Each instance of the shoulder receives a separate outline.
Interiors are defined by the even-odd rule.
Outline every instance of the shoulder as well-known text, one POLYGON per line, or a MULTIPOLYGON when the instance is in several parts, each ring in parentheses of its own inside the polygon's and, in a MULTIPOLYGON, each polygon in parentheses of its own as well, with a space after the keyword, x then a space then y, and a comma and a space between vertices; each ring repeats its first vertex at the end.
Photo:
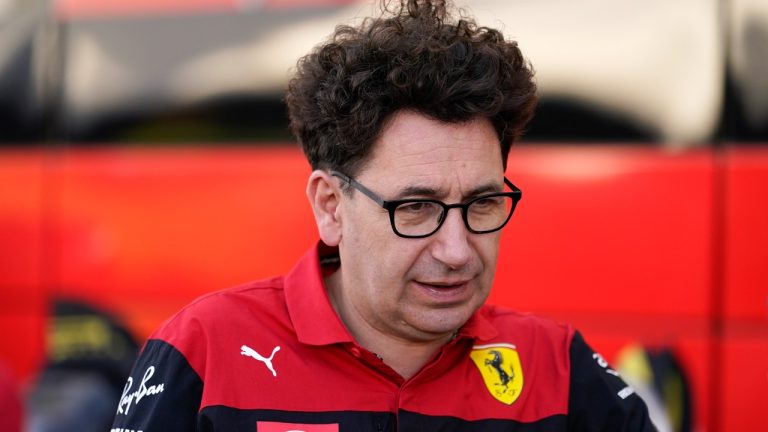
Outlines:
POLYGON ((164 339, 173 338, 174 332, 183 331, 205 330, 220 323, 235 322, 245 318, 252 319, 262 313, 268 313, 273 314, 285 309, 282 276, 269 279, 251 282, 203 295, 191 302, 165 321, 149 338, 164 339))
POLYGON ((198 365, 202 364, 207 356, 206 352, 251 329, 269 329, 290 325, 283 290, 283 277, 276 277, 269 279, 251 282, 204 295, 191 302, 165 321, 149 336, 149 340, 161 341, 182 354, 197 369, 198 365))
POLYGON ((625 383, 617 371, 613 369, 601 355, 592 350, 580 334, 576 333, 570 348, 571 367, 569 417, 569 426, 571 430, 586 431, 610 430, 623 431, 654 431, 655 428, 651 422, 646 405, 633 389, 625 383))
POLYGON ((516 312, 499 306, 485 306, 480 311, 481 315, 492 324, 499 334, 494 339, 486 342, 490 345, 507 343, 511 345, 519 355, 521 366, 528 382, 536 382, 535 389, 529 389, 532 400, 567 412, 569 430, 582 431, 614 430, 619 431, 654 431, 643 402, 608 364, 603 357, 592 350, 580 333, 571 326, 532 314, 516 312))
POLYGON ((546 413, 550 415, 567 415, 568 410, 570 371, 570 346, 574 333, 572 327, 534 314, 517 312, 506 308, 490 305, 480 309, 480 318, 493 327, 493 332, 483 332, 485 336, 495 334, 492 338, 484 337, 475 341, 473 348, 473 359, 481 356, 483 365, 494 367, 495 362, 501 368, 507 367, 506 374, 514 377, 514 381, 521 390, 519 406, 524 405, 533 412, 546 413))
POLYGON ((283 292, 283 277, 249 283, 205 295, 193 301, 162 324, 148 339, 135 363, 120 400, 115 421, 115 428, 123 430, 125 425, 131 425, 126 430, 148 430, 151 424, 153 430, 194 430, 196 419, 205 390, 211 382, 221 382, 228 369, 220 366, 232 363, 221 360, 241 357, 240 353, 246 336, 251 340, 270 334, 272 330, 285 332, 289 328, 283 292))

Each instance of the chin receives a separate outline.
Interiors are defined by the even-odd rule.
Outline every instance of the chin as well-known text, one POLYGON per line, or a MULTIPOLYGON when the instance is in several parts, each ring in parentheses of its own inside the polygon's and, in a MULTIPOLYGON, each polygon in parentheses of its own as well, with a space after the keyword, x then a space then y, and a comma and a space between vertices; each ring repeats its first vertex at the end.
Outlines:
POLYGON ((436 335, 445 335, 454 333, 467 322, 477 308, 473 308, 468 305, 464 305, 456 310, 449 310, 452 308, 442 309, 431 309, 423 314, 417 321, 419 325, 413 326, 425 333, 436 335))

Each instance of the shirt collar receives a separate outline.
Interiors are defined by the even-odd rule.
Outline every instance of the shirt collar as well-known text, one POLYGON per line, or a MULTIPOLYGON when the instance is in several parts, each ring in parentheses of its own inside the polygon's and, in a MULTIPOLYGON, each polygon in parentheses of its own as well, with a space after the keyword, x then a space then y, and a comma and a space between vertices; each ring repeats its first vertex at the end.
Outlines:
POLYGON ((478 341, 488 341, 495 338, 500 333, 487 316, 488 308, 484 306, 476 312, 469 319, 459 330, 457 337, 474 339, 478 341))
POLYGON ((346 342, 353 342, 353 339, 336 313, 332 306, 323 283, 323 271, 319 261, 328 257, 338 256, 338 250, 327 246, 320 241, 316 246, 310 249, 287 275, 285 281, 285 294, 289 314, 300 342, 310 345, 323 345, 346 342))
MULTIPOLYGON (((300 342, 310 345, 327 345, 337 343, 355 342, 348 331, 332 306, 323 282, 324 269, 320 262, 329 263, 338 262, 338 248, 330 247, 319 241, 317 245, 309 250, 286 276, 285 283, 285 294, 289 314, 300 342)), ((481 341, 491 340, 498 335, 498 331, 486 315, 488 310, 485 306, 472 315, 458 333, 456 337, 475 339, 481 341)))

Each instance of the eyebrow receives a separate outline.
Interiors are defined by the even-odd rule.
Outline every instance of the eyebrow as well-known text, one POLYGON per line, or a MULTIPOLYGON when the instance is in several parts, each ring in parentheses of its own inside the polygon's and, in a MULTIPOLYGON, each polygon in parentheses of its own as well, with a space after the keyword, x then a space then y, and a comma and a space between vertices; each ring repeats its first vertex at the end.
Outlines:
MULTIPOLYGON (((417 196, 442 198, 446 195, 435 188, 423 186, 407 186, 395 196, 395 200, 411 198, 417 196)), ((463 196, 463 200, 469 199, 483 194, 503 191, 503 184, 500 189, 499 184, 491 183, 487 183, 474 188, 467 194, 463 196)))

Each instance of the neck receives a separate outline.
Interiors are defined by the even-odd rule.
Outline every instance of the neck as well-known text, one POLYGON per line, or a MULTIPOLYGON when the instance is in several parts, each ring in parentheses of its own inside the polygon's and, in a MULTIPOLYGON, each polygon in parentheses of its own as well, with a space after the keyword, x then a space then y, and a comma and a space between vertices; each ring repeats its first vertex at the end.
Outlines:
POLYGON ((450 336, 428 341, 411 341, 396 337, 381 337, 373 332, 367 332, 363 331, 357 332, 350 330, 353 335, 360 345, 382 358, 383 362, 405 379, 409 379, 422 369, 450 339, 450 336))
POLYGON ((367 320, 365 316, 359 313, 343 293, 341 279, 341 270, 325 278, 325 284, 333 308, 357 343, 361 346, 377 355, 391 368, 405 379, 412 377, 426 364, 431 360, 444 344, 452 338, 453 334, 439 335, 422 335, 416 336, 392 332, 367 320))

